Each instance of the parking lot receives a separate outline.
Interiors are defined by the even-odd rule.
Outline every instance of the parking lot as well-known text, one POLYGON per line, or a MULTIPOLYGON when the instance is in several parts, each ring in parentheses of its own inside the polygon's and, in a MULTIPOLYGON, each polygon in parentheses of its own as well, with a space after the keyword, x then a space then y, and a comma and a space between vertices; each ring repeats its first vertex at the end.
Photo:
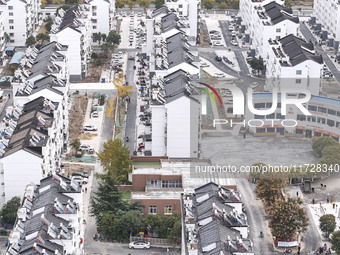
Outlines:
POLYGON ((120 29, 121 41, 119 47, 120 48, 131 48, 131 49, 135 48, 140 49, 142 44, 146 44, 145 21, 145 14, 141 12, 135 12, 137 13, 132 12, 130 13, 122 12, 124 13, 120 13, 119 19, 121 19, 121 25, 120 29))

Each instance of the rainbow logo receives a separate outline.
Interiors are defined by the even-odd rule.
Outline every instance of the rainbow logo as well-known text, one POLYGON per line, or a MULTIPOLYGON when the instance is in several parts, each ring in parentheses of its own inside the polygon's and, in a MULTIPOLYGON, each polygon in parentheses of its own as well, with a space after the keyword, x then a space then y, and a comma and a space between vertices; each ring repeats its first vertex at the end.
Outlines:
MULTIPOLYGON (((201 84, 205 86, 211 90, 215 94, 219 101, 221 106, 223 106, 222 101, 219 95, 215 89, 211 86, 205 83, 201 82, 198 83, 201 84)), ((211 97, 215 104, 216 106, 217 104, 217 103, 214 96, 213 95, 210 91, 204 88, 198 88, 205 92, 211 97)))

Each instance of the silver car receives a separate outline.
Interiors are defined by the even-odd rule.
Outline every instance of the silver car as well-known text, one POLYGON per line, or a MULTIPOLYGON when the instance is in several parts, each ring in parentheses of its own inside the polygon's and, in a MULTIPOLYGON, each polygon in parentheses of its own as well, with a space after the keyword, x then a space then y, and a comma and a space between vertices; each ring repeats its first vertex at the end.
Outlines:
POLYGON ((132 249, 142 249, 147 250, 145 249, 150 249, 150 245, 149 241, 148 243, 146 243, 142 241, 135 241, 137 242, 133 242, 129 243, 129 248, 132 249))

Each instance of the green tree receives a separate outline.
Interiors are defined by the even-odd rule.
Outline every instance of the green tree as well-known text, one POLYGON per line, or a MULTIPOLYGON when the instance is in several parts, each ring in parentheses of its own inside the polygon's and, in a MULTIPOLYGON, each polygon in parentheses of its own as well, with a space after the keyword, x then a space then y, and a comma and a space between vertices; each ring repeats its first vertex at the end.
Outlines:
POLYGON ((102 37, 100 32, 96 33, 93 33, 93 40, 94 42, 98 42, 99 46, 100 45, 102 38, 102 37))
POLYGON ((202 0, 202 4, 205 8, 209 10, 213 8, 215 4, 215 1, 213 0, 202 0))
POLYGON ((106 42, 104 43, 100 46, 103 53, 106 58, 110 55, 109 54, 113 52, 115 48, 115 46, 109 43, 106 42))
POLYGON ((108 36, 104 33, 102 33, 101 36, 103 42, 105 42, 107 37, 108 36))
POLYGON ((135 7, 135 2, 131 0, 130 0, 126 3, 129 5, 130 10, 135 7))
POLYGON ((249 174, 249 177, 255 180, 259 179, 263 174, 263 167, 269 167, 266 164, 258 162, 259 163, 256 163, 252 164, 249 174))
POLYGON ((336 143, 337 144, 326 146, 322 151, 322 156, 318 163, 321 165, 327 165, 328 168, 333 165, 340 164, 340 145, 336 143))
POLYGON ((220 9, 227 9, 228 8, 228 4, 225 2, 221 2, 221 4, 220 2, 218 6, 219 8, 220 9))
POLYGON ((332 234, 331 245, 332 243, 332 247, 331 249, 335 251, 338 254, 336 255, 340 255, 340 231, 337 231, 332 234))
POLYGON ((159 233, 159 228, 162 224, 162 216, 159 214, 148 214, 143 220, 145 226, 149 233, 159 233))
POLYGON ((230 0, 230 5, 232 9, 234 9, 238 10, 239 8, 239 4, 240 6, 239 0, 232 0, 231 2, 230 0))
POLYGON ((155 7, 158 8, 162 7, 164 4, 164 0, 155 0, 154 4, 155 2, 155 7))
POLYGON ((292 7, 293 5, 293 4, 292 0, 285 0, 284 3, 285 6, 288 7, 292 7))
POLYGON ((75 151, 78 151, 80 147, 81 144, 79 139, 77 138, 78 139, 74 139, 70 145, 75 151))
POLYGON ((49 32, 50 32, 53 24, 53 20, 49 20, 49 22, 48 20, 45 26, 46 31, 49 32))
POLYGON ((151 2, 150 0, 137 0, 137 3, 142 7, 145 9, 148 8, 151 2))
POLYGON ((2 216, 5 223, 9 224, 14 225, 17 216, 17 212, 20 206, 20 197, 16 196, 17 197, 14 197, 6 203, 3 207, 1 211, 1 216, 2 216))
POLYGON ((286 239, 291 238, 297 234, 295 233, 302 233, 307 230, 308 224, 308 218, 304 209, 301 207, 302 201, 299 197, 293 198, 288 197, 286 200, 282 199, 276 200, 269 209, 269 211, 271 218, 269 226, 272 228, 272 232, 273 236, 279 237, 282 239, 286 239))
POLYGON ((115 6, 118 10, 118 8, 123 8, 124 6, 124 0, 116 0, 115 5, 115 6))
POLYGON ((258 57, 260 58, 254 58, 250 61, 250 65, 252 68, 252 69, 256 70, 259 75, 259 72, 263 70, 264 68, 264 63, 262 57, 258 57))
POLYGON ((10 42, 10 35, 9 37, 8 33, 4 32, 5 41, 6 43, 10 42))
POLYGON ((118 45, 120 43, 121 37, 121 36, 114 31, 111 31, 106 38, 106 42, 112 45, 118 45))
POLYGON ((125 183, 129 183, 128 179, 128 175, 131 171, 132 162, 130 159, 130 152, 129 148, 125 145, 121 139, 117 138, 113 140, 112 139, 108 140, 103 146, 103 150, 97 154, 99 158, 104 169, 104 172, 111 175, 115 177, 119 184, 125 183))
POLYGON ((36 42, 36 40, 34 36, 31 36, 27 38, 25 43, 27 47, 29 47, 35 44, 36 42))
POLYGON ((285 179, 276 177, 275 176, 271 177, 266 176, 262 176, 258 181, 257 179, 257 184, 255 192, 256 192, 256 196, 264 200, 265 204, 268 205, 274 204, 281 196, 281 190, 285 185, 285 179))
POLYGON ((122 200, 122 193, 119 189, 114 177, 111 175, 105 174, 107 175, 101 175, 98 182, 98 189, 91 198, 90 203, 91 208, 90 209, 90 214, 96 218, 97 224, 100 224, 103 216, 107 213, 111 213, 116 214, 120 211, 126 211, 129 209, 129 205, 127 201, 122 200))
POLYGON ((50 36, 48 34, 44 33, 40 33, 36 36, 36 40, 41 42, 42 45, 44 42, 44 41, 48 41, 50 40, 50 36))
POLYGON ((105 238, 110 239, 118 239, 121 229, 121 223, 120 219, 116 217, 114 213, 105 213, 101 219, 99 223, 99 226, 102 234, 105 238))
POLYGON ((321 230, 327 237, 335 230, 336 226, 336 220, 334 215, 330 214, 326 214, 326 215, 321 216, 319 220, 320 224, 319 226, 321 230))
POLYGON ((318 155, 322 155, 322 152, 325 147, 332 145, 338 145, 338 144, 335 140, 330 137, 320 137, 314 140, 313 140, 312 144, 312 148, 318 155))
POLYGON ((129 235, 144 229, 144 226, 142 212, 139 210, 132 210, 127 212, 126 212, 120 219, 122 227, 127 230, 127 231, 128 237, 129 235))

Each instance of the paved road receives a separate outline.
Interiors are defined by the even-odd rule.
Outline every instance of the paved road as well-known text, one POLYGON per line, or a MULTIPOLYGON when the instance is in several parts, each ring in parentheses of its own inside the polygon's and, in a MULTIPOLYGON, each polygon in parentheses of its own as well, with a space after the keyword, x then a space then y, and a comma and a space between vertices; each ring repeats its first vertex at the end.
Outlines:
MULTIPOLYGON (((125 136, 129 138, 129 142, 125 143, 129 146, 131 155, 135 149, 136 132, 136 114, 137 94, 137 90, 134 79, 135 77, 135 73, 133 67, 136 63, 134 61, 128 60, 126 74, 126 80, 130 86, 132 86, 134 89, 133 93, 130 97, 130 103, 128 104, 127 113, 126 125, 125 136)), ((129 56, 133 55, 134 57, 136 53, 129 53, 129 56)))
MULTIPOLYGON (((325 63, 333 74, 337 81, 340 83, 340 72, 333 63, 330 59, 326 52, 325 52, 321 46, 317 45, 316 48, 317 52, 323 56, 323 59, 325 63)), ((316 40, 314 36, 305 23, 300 23, 300 30, 303 35, 306 39, 307 41, 311 40, 314 44, 316 41, 316 40)))
POLYGON ((240 73, 241 76, 248 76, 250 75, 248 67, 246 62, 241 52, 246 50, 239 47, 240 46, 235 46, 231 45, 231 33, 228 29, 230 22, 231 21, 224 21, 220 20, 219 23, 222 33, 228 48, 235 52, 235 55, 238 62, 241 70, 240 73))

